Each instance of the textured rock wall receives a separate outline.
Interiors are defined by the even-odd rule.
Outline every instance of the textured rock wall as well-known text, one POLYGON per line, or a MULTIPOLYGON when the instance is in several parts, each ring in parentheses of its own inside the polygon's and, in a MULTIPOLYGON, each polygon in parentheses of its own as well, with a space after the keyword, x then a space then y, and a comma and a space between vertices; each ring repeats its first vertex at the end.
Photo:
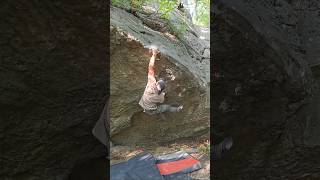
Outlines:
POLYGON ((1 166, 0 173, 0 179, 28 179, 32 180, 43 179, 66 179, 74 164, 95 157, 102 157, 105 153, 105 148, 92 136, 91 131, 101 112, 106 101, 107 80, 106 67, 106 48, 105 15, 106 9, 104 1, 88 1, 84 2, 72 1, 65 2, 59 1, 50 2, 38 1, 1 1, 1 15, 2 19, 0 23, 1 31, 0 90, 0 162, 1 166))
MULTIPOLYGON (((145 21, 143 21, 139 18, 129 13, 122 9, 112 6, 110 10, 110 21, 111 25, 116 27, 120 29, 128 34, 132 36, 138 41, 145 47, 149 47, 153 45, 157 46, 160 51, 171 59, 171 61, 181 68, 183 68, 190 72, 197 80, 201 87, 205 89, 209 86, 208 84, 210 81, 210 63, 209 57, 205 57, 201 58, 203 53, 206 48, 209 49, 209 43, 197 38, 197 40, 194 39, 192 33, 187 31, 190 36, 186 36, 193 39, 176 40, 176 38, 167 35, 163 32, 160 32, 151 28, 145 24, 145 21), (193 48, 197 49, 195 51, 189 52, 193 48)), ((178 21, 175 19, 171 21, 178 21)), ((179 16, 176 14, 177 18, 179 16)))
POLYGON ((319 56, 320 54, 319 50, 320 46, 320 32, 319 34, 320 22, 319 16, 320 10, 319 12, 320 6, 320 2, 316 0, 312 0, 308 1, 304 0, 293 0, 288 2, 292 8, 298 15, 298 19, 297 23, 298 29, 298 33, 300 37, 301 43, 308 62, 310 66, 320 65, 320 60, 319 56))
POLYGON ((213 89, 213 113, 214 125, 213 129, 216 133, 217 139, 224 135, 230 135, 234 137, 235 145, 229 155, 221 161, 215 162, 214 171, 214 179, 296 179, 319 178, 319 156, 314 155, 319 152, 318 140, 316 130, 317 125, 316 120, 318 116, 313 107, 317 107, 317 100, 311 97, 317 93, 318 89, 308 64, 303 39, 300 33, 301 13, 296 11, 293 6, 286 1, 223 1, 217 1, 213 8, 215 18, 213 22, 211 32, 213 32, 213 64, 214 68, 212 73, 213 89))
POLYGON ((130 38, 124 33, 113 27, 110 36, 111 64, 110 62, 111 72, 111 124, 110 122, 111 139, 117 143, 130 144, 153 142, 165 142, 182 137, 186 137, 209 131, 209 110, 206 104, 206 93, 201 91, 200 85, 197 83, 197 79, 190 73, 178 67, 165 56, 161 54, 156 62, 156 71, 157 77, 167 77, 169 81, 166 90, 166 98, 164 103, 176 105, 183 104, 185 109, 180 113, 167 113, 160 115, 152 116, 144 114, 138 103, 144 91, 145 86, 147 82, 147 78, 148 64, 151 56, 148 49, 146 49, 138 42, 130 38))
MULTIPOLYGON (((176 36, 166 28, 161 28, 153 22, 163 23, 159 18, 151 16, 147 16, 142 13, 131 14, 124 10, 115 7, 111 7, 111 26, 112 24, 111 42, 111 124, 110 122, 112 140, 123 144, 169 141, 177 138, 203 134, 209 130, 209 59, 210 55, 209 51, 208 30, 205 33, 198 29, 186 26, 187 30, 183 36, 176 36), (148 53, 148 48, 152 45, 157 46, 161 52, 161 60, 157 62, 157 73, 169 69, 176 78, 168 84, 166 103, 173 104, 184 104, 184 111, 176 114, 164 114, 165 117, 155 116, 148 116, 142 113, 142 110, 138 103, 143 93, 147 80, 147 71, 148 63, 151 57, 148 53), (200 40, 199 35, 207 37, 200 40)), ((170 18, 170 23, 177 23, 184 19, 179 12, 175 10, 174 17, 170 18)))
POLYGON ((248 21, 255 26, 256 30, 264 34, 268 41, 277 41, 289 45, 291 53, 294 53, 294 57, 303 56, 311 67, 320 64, 319 54, 320 42, 319 40, 320 36, 318 31, 319 27, 319 12, 320 2, 315 0, 308 1, 304 0, 294 0, 256 1, 252 0, 246 1, 238 1, 232 0, 230 1, 220 1, 222 2, 242 15, 245 16, 248 21))

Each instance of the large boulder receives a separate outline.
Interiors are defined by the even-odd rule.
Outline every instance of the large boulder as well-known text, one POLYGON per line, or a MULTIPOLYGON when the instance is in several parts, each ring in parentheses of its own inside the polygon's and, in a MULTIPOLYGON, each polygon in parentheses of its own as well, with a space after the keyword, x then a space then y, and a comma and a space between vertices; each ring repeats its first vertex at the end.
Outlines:
MULTIPOLYGON (((130 144, 131 143, 138 143, 168 141, 183 137, 199 135, 209 131, 209 56, 208 52, 203 56, 205 49, 209 49, 209 45, 208 41, 199 38, 195 38, 196 34, 182 40, 178 37, 173 35, 168 32, 161 32, 151 28, 151 25, 146 25, 147 21, 145 17, 138 17, 131 14, 120 8, 111 7, 111 32, 110 36, 111 60, 111 121, 110 123, 111 139, 118 143, 130 144), (183 103, 184 107, 183 113, 166 113, 162 115, 150 116, 143 113, 141 108, 138 103, 142 95, 147 82, 147 71, 148 65, 151 55, 148 48, 152 45, 157 46, 161 53, 160 61, 156 61, 156 71, 158 77, 163 75, 171 79, 168 85, 165 103, 178 105, 183 103)), ((179 21, 176 17, 174 21, 179 21)))

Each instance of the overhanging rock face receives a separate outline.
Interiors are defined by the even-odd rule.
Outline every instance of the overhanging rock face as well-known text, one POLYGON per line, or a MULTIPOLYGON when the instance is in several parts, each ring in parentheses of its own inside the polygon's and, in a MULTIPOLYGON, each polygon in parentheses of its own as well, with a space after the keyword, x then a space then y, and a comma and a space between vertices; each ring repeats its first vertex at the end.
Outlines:
POLYGON ((209 61, 210 56, 209 49, 209 41, 201 39, 195 35, 191 36, 192 32, 186 31, 186 37, 182 41, 170 34, 151 29, 139 18, 121 9, 115 7, 111 7, 111 32, 110 36, 111 56, 111 118, 110 126, 111 140, 128 144, 136 142, 152 142, 169 141, 178 138, 202 134, 209 131, 209 89, 210 73, 209 61), (166 99, 165 103, 174 105, 183 104, 185 109, 180 113, 165 113, 164 117, 156 116, 149 116, 143 113, 141 107, 137 104, 143 93, 147 80, 147 67, 151 56, 148 52, 148 48, 152 45, 157 46, 161 52, 160 57, 160 61, 156 61, 157 77, 163 72, 170 72, 174 78, 168 84, 166 99))
POLYGON ((202 92, 197 80, 192 74, 185 70, 180 68, 170 61, 162 54, 156 62, 156 76, 159 77, 164 72, 168 71, 171 73, 166 90, 166 98, 164 103, 173 105, 184 104, 184 110, 179 113, 165 113, 161 115, 150 116, 142 112, 142 108, 138 104, 147 82, 147 78, 148 64, 151 56, 145 48, 138 42, 129 38, 114 28, 111 30, 110 39, 111 60, 110 64, 111 70, 110 103, 111 101, 110 126, 111 140, 120 143, 131 144, 131 143, 151 141, 156 142, 172 140, 181 137, 191 136, 200 133, 209 131, 209 108, 207 92, 202 92))
POLYGON ((146 48, 154 45, 158 47, 162 54, 166 55, 169 58, 180 67, 185 68, 192 73, 192 75, 199 79, 199 84, 203 87, 207 87, 210 80, 210 69, 209 56, 201 60, 196 59, 196 57, 191 57, 191 55, 188 51, 186 46, 179 41, 173 40, 167 37, 162 33, 155 31, 143 24, 143 23, 140 19, 129 13, 124 10, 112 6, 110 9, 110 21, 111 25, 120 29, 134 37, 138 41, 146 48))

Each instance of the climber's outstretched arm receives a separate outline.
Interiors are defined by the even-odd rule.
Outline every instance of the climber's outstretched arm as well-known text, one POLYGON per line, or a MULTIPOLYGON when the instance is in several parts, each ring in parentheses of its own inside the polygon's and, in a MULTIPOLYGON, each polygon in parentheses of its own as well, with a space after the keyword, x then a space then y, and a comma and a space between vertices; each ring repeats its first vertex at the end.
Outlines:
POLYGON ((156 55, 153 54, 150 60, 148 70, 148 76, 155 76, 155 67, 154 66, 156 55))
POLYGON ((152 57, 150 59, 148 70, 148 76, 150 76, 154 77, 155 75, 155 69, 154 65, 155 67, 155 61, 157 53, 158 55, 158 50, 154 49, 152 51, 152 57))

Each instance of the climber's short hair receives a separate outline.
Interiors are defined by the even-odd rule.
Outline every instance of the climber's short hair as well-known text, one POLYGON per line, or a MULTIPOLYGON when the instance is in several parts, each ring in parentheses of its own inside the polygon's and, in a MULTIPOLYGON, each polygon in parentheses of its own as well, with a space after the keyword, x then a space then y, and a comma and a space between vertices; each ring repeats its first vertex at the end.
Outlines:
POLYGON ((158 94, 159 94, 165 89, 166 85, 165 81, 163 80, 165 79, 160 78, 157 82, 157 88, 159 84, 160 89, 158 89, 158 94))

